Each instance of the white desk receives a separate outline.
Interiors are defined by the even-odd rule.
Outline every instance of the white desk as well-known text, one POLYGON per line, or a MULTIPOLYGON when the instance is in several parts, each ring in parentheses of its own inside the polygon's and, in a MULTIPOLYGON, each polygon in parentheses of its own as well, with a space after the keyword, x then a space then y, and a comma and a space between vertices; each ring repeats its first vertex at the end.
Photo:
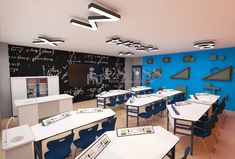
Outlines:
MULTIPOLYGON (((116 131, 112 131, 106 132, 106 134, 109 138, 111 141, 103 151, 98 155, 96 159, 161 159, 168 154, 168 152, 172 151, 172 158, 175 158, 175 145, 178 143, 179 139, 178 137, 164 129, 161 127, 157 126, 153 128, 155 132, 151 134, 138 135, 122 137, 117 137, 117 133, 116 131)), ((80 154, 80 155, 74 159, 78 159, 83 153, 80 154)), ((90 147, 86 148, 89 149, 90 147)), ((84 152, 86 151, 85 149, 84 152)))
POLYGON ((106 97, 107 98, 115 96, 124 95, 130 93, 130 91, 124 90, 110 90, 110 91, 105 93, 101 95, 101 94, 96 95, 97 99, 97 107, 100 106, 104 106, 102 107, 106 108, 106 103, 107 105, 106 101, 106 97))
POLYGON ((128 119, 129 115, 131 117, 136 117, 137 119, 137 126, 139 126, 139 111, 140 107, 145 106, 149 104, 157 102, 163 100, 165 100, 165 97, 161 97, 148 95, 143 95, 147 97, 141 97, 135 98, 134 102, 131 103, 131 98, 127 101, 125 105, 126 105, 126 125, 128 128, 128 119))
POLYGON ((180 91, 172 89, 164 89, 163 91, 159 91, 156 93, 155 94, 155 95, 159 95, 162 96, 160 95, 164 96, 171 97, 179 94, 183 92, 181 91, 180 91))
POLYGON ((221 96, 209 94, 205 95, 197 95, 195 96, 199 99, 194 99, 196 98, 192 95, 190 95, 190 98, 192 98, 188 100, 194 103, 204 104, 212 106, 211 107, 209 111, 208 110, 208 115, 211 115, 212 113, 213 104, 217 103, 217 102, 220 97, 221 96))
POLYGON ((191 103, 191 104, 180 106, 176 106, 177 111, 181 114, 177 115, 173 110, 171 106, 172 105, 167 105, 168 114, 167 115, 167 130, 169 130, 169 112, 174 121, 174 134, 180 134, 188 136, 192 137, 191 138, 191 155, 193 155, 193 136, 194 122, 198 121, 209 109, 211 105, 207 105, 195 103, 191 103), (176 121, 181 121, 179 120, 188 122, 191 124, 187 124, 179 123, 176 121), (186 133, 185 130, 188 131, 190 132, 188 133, 186 133), (180 130, 184 130, 185 131, 180 131, 180 130))
POLYGON ((56 115, 63 112, 70 111, 73 109, 72 106, 72 102, 73 96, 66 94, 63 94, 59 95, 55 95, 43 97, 34 98, 26 99, 15 100, 15 106, 17 107, 18 111, 19 125, 22 125, 27 124, 30 126, 34 125, 38 123, 40 119, 56 115))
POLYGON ((190 95, 191 100, 189 101, 197 103, 198 101, 198 103, 211 105, 217 102, 217 101, 220 97, 219 95, 215 95, 209 94, 207 95, 197 95, 195 96, 199 99, 195 99, 193 95, 190 95))
POLYGON ((37 154, 39 158, 40 159, 42 159, 42 140, 46 139, 53 136, 69 131, 71 131, 74 129, 87 125, 92 123, 97 122, 106 118, 112 117, 115 116, 115 112, 110 109, 105 109, 101 112, 95 113, 77 113, 77 111, 72 111, 70 116, 54 123, 50 125, 46 126, 42 126, 42 124, 41 123, 33 126, 31 128, 35 137, 34 141, 35 153, 35 159, 37 154))
POLYGON ((153 89, 153 88, 145 86, 135 86, 137 87, 133 87, 129 89, 128 90, 134 93, 138 94, 139 92, 153 89))

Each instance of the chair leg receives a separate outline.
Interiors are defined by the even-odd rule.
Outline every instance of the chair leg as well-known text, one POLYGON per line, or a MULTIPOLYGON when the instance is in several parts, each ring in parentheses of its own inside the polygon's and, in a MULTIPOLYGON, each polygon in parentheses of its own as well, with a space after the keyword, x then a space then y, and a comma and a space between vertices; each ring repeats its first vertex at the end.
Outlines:
MULTIPOLYGON (((215 147, 213 144, 213 142, 210 137, 209 135, 208 139, 210 143, 209 144, 213 153, 215 153, 216 148, 215 147), (211 144, 211 145, 210 146, 210 144, 211 144)), ((212 138, 213 133, 211 136, 212 138)), ((216 138, 215 136, 216 140, 218 139, 216 138)))
POLYGON ((215 131, 220 138, 221 135, 217 127, 215 127, 215 131))
POLYGON ((228 118, 228 116, 226 112, 227 111, 223 111, 224 115, 225 113, 226 118, 228 118))
POLYGON ((206 151, 208 158, 211 159, 207 148, 205 143, 203 139, 204 138, 200 138, 206 151))
POLYGON ((75 151, 74 157, 76 157, 77 152, 78 148, 76 148, 75 151))

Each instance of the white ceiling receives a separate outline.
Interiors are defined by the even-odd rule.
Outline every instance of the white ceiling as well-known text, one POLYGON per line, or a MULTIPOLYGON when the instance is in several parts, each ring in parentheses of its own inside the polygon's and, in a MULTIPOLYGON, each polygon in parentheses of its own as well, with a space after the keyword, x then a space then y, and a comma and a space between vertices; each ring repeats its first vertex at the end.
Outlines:
POLYGON ((133 49, 128 48, 105 43, 106 40, 114 36, 118 36, 124 39, 139 41, 144 44, 158 46, 159 50, 157 54, 168 53, 173 53, 198 50, 192 46, 195 41, 206 40, 215 40, 217 48, 231 47, 235 46, 235 0, 92 0, 4 0, 0 0, 0 41, 12 44, 49 48, 54 48, 49 46, 32 44, 32 40, 36 39, 40 35, 44 35, 55 38, 62 38, 66 42, 53 49, 60 49, 72 51, 96 53, 117 56, 120 51, 130 51, 135 52, 137 56, 151 55, 156 53, 151 52, 147 53, 138 52, 133 49), (77 18, 86 20, 88 15, 94 14, 88 10, 88 5, 91 1, 102 5, 121 15, 121 20, 116 22, 98 23, 98 31, 93 31, 82 28, 70 25, 70 18, 77 18))

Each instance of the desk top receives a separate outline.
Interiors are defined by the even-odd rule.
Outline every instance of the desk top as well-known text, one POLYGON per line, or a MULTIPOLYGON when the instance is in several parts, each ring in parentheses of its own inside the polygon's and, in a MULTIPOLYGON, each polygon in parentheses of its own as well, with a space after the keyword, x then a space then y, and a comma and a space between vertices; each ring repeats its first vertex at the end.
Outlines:
POLYGON ((159 101, 165 98, 166 97, 162 97, 147 95, 146 95, 142 97, 135 98, 133 103, 129 102, 131 101, 131 98, 129 98, 127 102, 125 104, 129 106, 133 106, 138 107, 144 106, 151 103, 158 101, 159 101))
POLYGON ((197 95, 195 96, 199 99, 195 99, 193 95, 190 95, 190 99, 191 97, 190 101, 193 102, 198 103, 211 105, 215 103, 220 97, 219 95, 206 94, 204 95, 197 95))
POLYGON ((33 98, 23 99, 15 100, 15 106, 17 107, 29 105, 34 104, 49 102, 54 101, 66 99, 70 99, 74 98, 73 96, 66 94, 61 94, 59 95, 54 95, 42 97, 33 98))
MULTIPOLYGON (((150 159, 160 159, 164 157, 177 143, 179 140, 179 138, 170 132, 162 128, 162 127, 157 126, 155 127, 154 128, 154 133, 150 134, 138 135, 122 137, 117 137, 117 133, 116 131, 112 131, 106 132, 107 135, 111 141, 103 151, 98 155, 96 159, 150 159)), ((90 148, 89 146, 88 149, 90 148)), ((79 157, 75 158, 76 159, 79 157)))
POLYGON ((172 117, 176 119, 179 119, 191 121, 198 121, 203 115, 204 114, 209 110, 210 106, 208 105, 201 104, 195 103, 191 103, 191 104, 179 106, 175 106, 175 107, 180 114, 178 115, 174 112, 171 106, 172 105, 167 105, 167 108, 171 116, 172 117))
POLYGON ((152 89, 151 87, 143 86, 135 86, 137 87, 133 87, 129 89, 128 90, 132 92, 138 92, 147 90, 152 89))
POLYGON ((91 123, 96 122, 115 115, 115 113, 113 110, 109 109, 105 109, 101 112, 93 113, 81 113, 77 114, 77 111, 71 111, 71 116, 68 117, 54 123, 50 125, 46 126, 42 126, 42 124, 40 123, 33 126, 31 128, 35 137, 35 140, 33 141, 39 141, 56 135, 73 129, 84 126, 91 123))
POLYGON ((124 90, 110 90, 110 91, 103 94, 99 94, 95 96, 98 98, 107 98, 112 96, 116 96, 125 94, 130 93, 130 91, 124 90))
POLYGON ((5 150, 9 150, 13 148, 18 147, 31 142, 34 140, 34 137, 32 132, 29 126, 27 125, 22 125, 17 127, 16 127, 5 130, 2 131, 2 149, 5 150), (7 132, 7 136, 6 134, 7 132))
POLYGON ((159 95, 170 97, 181 93, 183 92, 181 91, 170 89, 164 89, 163 91, 159 91, 156 93, 154 94, 159 95))

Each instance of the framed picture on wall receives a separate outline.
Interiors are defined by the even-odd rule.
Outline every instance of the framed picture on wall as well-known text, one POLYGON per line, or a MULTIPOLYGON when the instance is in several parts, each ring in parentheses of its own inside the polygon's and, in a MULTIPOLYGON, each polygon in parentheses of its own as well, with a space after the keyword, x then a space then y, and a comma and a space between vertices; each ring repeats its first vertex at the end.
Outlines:
POLYGON ((153 64, 153 59, 152 58, 148 58, 147 60, 147 64, 153 64))
POLYGON ((191 56, 184 56, 183 58, 183 62, 194 62, 196 60, 191 56))
POLYGON ((170 63, 170 57, 163 57, 163 63, 170 63))

